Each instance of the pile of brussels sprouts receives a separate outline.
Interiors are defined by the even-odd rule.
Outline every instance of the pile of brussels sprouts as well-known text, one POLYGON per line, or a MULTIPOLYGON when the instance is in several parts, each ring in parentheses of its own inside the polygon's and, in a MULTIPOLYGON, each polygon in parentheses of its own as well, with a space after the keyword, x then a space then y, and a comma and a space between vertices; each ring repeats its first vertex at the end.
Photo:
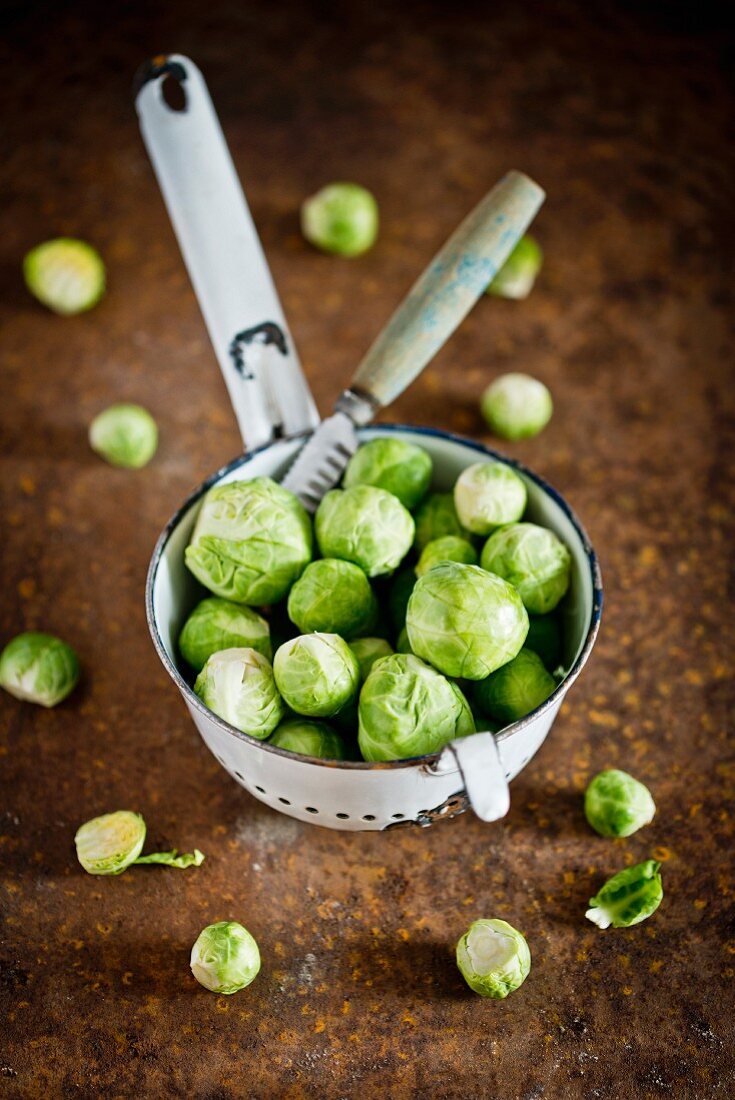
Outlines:
POLYGON ((432 459, 422 447, 395 437, 379 437, 361 446, 347 465, 341 487, 326 494, 312 521, 296 497, 266 476, 214 486, 204 497, 185 558, 187 567, 210 593, 189 615, 178 638, 181 657, 196 675, 193 688, 206 706, 237 729, 284 750, 320 758, 389 761, 436 753, 452 739, 515 722, 540 705, 556 688, 562 652, 561 625, 555 611, 570 585, 571 556, 553 531, 524 520, 528 494, 523 480, 509 465, 485 459, 462 471, 451 493, 431 492, 432 459))

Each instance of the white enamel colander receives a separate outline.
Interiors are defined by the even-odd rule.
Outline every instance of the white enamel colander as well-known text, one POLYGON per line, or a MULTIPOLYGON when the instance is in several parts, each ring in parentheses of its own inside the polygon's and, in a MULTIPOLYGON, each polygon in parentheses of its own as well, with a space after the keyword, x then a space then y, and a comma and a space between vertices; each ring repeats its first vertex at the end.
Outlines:
POLYGON ((528 492, 527 518, 555 531, 572 554, 571 586, 562 604, 565 676, 552 695, 532 713, 496 734, 484 732, 459 739, 432 756, 386 763, 324 761, 283 751, 235 729, 204 706, 183 674, 176 638, 196 602, 207 594, 184 566, 184 555, 204 492, 218 483, 261 476, 281 479, 318 420, 250 215, 201 74, 187 58, 175 55, 155 59, 142 67, 136 82, 136 104, 143 134, 230 394, 245 445, 250 449, 203 482, 170 520, 156 544, 146 583, 147 622, 159 657, 176 684, 205 743, 229 774, 255 797, 285 814, 333 829, 374 830, 431 823, 471 808, 485 821, 501 818, 509 807, 509 783, 531 759, 545 739, 567 692, 589 657, 599 627, 603 592, 597 559, 584 530, 565 500, 536 474, 475 442, 430 428, 382 424, 358 430, 361 442, 385 434, 419 443, 433 458, 435 490, 450 490, 462 469, 484 457, 509 463, 525 481, 528 492), (171 78, 185 91, 183 111, 168 106, 163 85, 171 78))

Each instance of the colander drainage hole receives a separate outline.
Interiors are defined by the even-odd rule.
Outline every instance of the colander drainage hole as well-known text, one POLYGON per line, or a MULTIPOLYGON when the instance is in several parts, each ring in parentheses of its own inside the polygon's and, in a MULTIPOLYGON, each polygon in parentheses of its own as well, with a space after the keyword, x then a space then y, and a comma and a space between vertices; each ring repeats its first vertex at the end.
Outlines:
POLYGON ((255 788, 258 792, 265 794, 266 793, 265 789, 260 786, 256 785, 255 788))
POLYGON ((335 814, 338 819, 349 819, 349 814, 340 812, 340 813, 335 814))
POLYGON ((235 770, 235 775, 239 780, 244 781, 244 777, 243 776, 240 772, 236 771, 235 770))
POLYGON ((404 819, 405 815, 402 813, 393 813, 392 818, 397 820, 404 819))
POLYGON ((314 814, 318 814, 318 809, 313 807, 307 806, 304 811, 314 814))
POLYGON ((291 805, 291 802, 287 799, 279 796, 278 801, 281 803, 285 805, 291 805))
POLYGON ((363 816, 362 820, 367 821, 371 821, 375 820, 375 815, 369 814, 363 816))

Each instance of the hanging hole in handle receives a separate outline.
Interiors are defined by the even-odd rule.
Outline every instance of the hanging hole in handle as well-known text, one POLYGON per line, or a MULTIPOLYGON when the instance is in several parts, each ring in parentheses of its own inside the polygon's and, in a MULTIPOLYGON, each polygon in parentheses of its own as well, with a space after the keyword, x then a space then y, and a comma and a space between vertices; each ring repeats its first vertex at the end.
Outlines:
POLYGON ((187 111, 187 99, 185 90, 182 81, 180 80, 169 71, 165 75, 161 84, 161 98, 171 111, 179 113, 187 111))

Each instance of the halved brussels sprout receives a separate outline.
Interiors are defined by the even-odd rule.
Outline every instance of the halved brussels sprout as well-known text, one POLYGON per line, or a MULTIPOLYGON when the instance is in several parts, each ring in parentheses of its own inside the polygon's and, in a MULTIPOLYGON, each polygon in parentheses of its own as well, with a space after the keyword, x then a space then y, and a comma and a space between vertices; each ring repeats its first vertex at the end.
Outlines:
POLYGON ((312 533, 310 518, 296 496, 267 477, 259 477, 249 481, 237 481, 215 486, 204 497, 191 540, 185 552, 186 565, 203 585, 218 596, 252 606, 274 604, 284 597, 312 557, 312 533))
POLYGON ((105 289, 105 266, 99 254, 90 244, 74 238, 56 238, 43 243, 33 248, 24 258, 23 271, 26 284, 31 293, 45 306, 63 316, 70 316, 91 309, 101 299, 105 289))
POLYGON ((142 468, 152 459, 158 447, 158 428, 155 420, 145 408, 136 404, 123 403, 110 406, 94 418, 89 428, 89 440, 91 448, 113 466, 133 469, 142 468))
POLYGON ((353 183, 337 182, 325 186, 303 203, 301 209, 301 226, 304 237, 313 245, 323 251, 349 257, 357 256, 369 250, 377 238, 379 222, 378 206, 372 194, 362 186, 353 183))
POLYGON ((451 561, 467 564, 477 564, 478 558, 477 552, 470 542, 463 538, 451 535, 430 541, 424 548, 415 569, 416 576, 421 577, 440 562, 451 561))
POLYGON ((569 589, 571 570, 571 555, 567 548, 551 530, 531 523, 517 523, 498 529, 487 541, 480 556, 482 568, 505 579, 516 588, 528 612, 541 615, 553 610, 569 589))
POLYGON ((338 635, 331 633, 314 633, 300 636, 284 644, 277 650, 274 660, 274 672, 277 686, 285 702, 298 714, 317 717, 329 717, 347 706, 357 696, 360 680, 359 665, 348 644, 338 635))
POLYGON ((561 664, 563 655, 562 644, 562 630, 558 616, 550 614, 539 616, 529 614, 529 631, 525 643, 526 647, 539 655, 547 669, 552 672, 558 669, 561 664))
POLYGON ((656 811, 655 803, 647 787, 626 772, 616 769, 609 769, 601 772, 589 783, 585 795, 585 815, 590 826, 600 835, 608 837, 628 837, 652 821, 656 811))
POLYGON ((497 527, 520 520, 526 507, 527 493, 525 484, 520 476, 508 466, 500 462, 488 462, 475 463, 462 471, 454 486, 454 503, 460 522, 474 534, 487 535, 497 527))
POLYGON ((513 587, 501 578, 476 566, 443 561, 418 580, 408 604, 406 623, 409 643, 414 653, 447 675, 472 680, 481 680, 514 657, 522 647, 528 630, 528 616, 519 595, 513 587))
POLYGON ((412 510, 425 495, 430 483, 432 474, 432 460, 427 451, 416 445, 397 438, 382 437, 374 439, 359 447, 348 463, 343 480, 343 486, 347 489, 361 484, 370 485, 386 490, 398 498, 405 508, 412 510))
POLYGON ((556 682, 544 665, 540 657, 530 649, 524 648, 514 658, 474 686, 473 701, 476 707, 489 718, 503 725, 519 720, 544 702, 556 689, 556 682))
POLYGON ((261 740, 267 739, 280 722, 285 712, 282 700, 277 689, 271 664, 263 655, 252 648, 229 648, 212 654, 197 677, 194 687, 195 692, 209 709, 239 730, 261 740))
POLYGON ((470 539, 470 532, 461 523, 457 514, 452 493, 441 493, 435 492, 429 494, 419 505, 414 514, 415 528, 414 547, 419 555, 428 543, 444 536, 452 535, 470 539))
POLYGON ((220 651, 233 648, 253 648, 269 661, 273 658, 269 624, 263 617, 248 607, 217 597, 210 597, 201 601, 189 616, 179 636, 179 650, 190 666, 199 672, 211 655, 220 651))
POLYGON ((393 572, 411 548, 414 532, 414 523, 410 514, 394 495, 382 489, 366 485, 359 485, 349 489, 329 491, 322 500, 315 515, 315 529, 318 545, 323 556, 341 559, 355 563, 370 577, 393 572))
POLYGON ((345 746, 341 737, 324 722, 293 719, 281 723, 270 739, 269 743, 283 750, 323 759, 342 760, 346 757, 345 746))
POLYGON ((361 682, 364 682, 376 661, 382 658, 393 654, 393 648, 385 639, 376 637, 361 637, 350 642, 350 648, 358 662, 361 682))
POLYGON ((359 700, 359 746, 365 761, 384 761, 415 757, 437 752, 452 740, 475 732, 474 721, 468 704, 459 688, 415 656, 408 654, 395 654, 376 663, 363 686, 359 700))
POLYGON ((18 635, 7 644, 0 655, 0 686, 16 698, 48 707, 53 707, 67 697, 77 684, 80 672, 77 658, 72 648, 60 639, 52 635, 38 632, 27 632, 18 635))
POLYGON ((377 615, 377 602, 365 573, 360 567, 350 562, 332 558, 323 558, 309 564, 292 588, 288 598, 288 615, 302 633, 317 632, 336 633, 347 639, 352 638, 375 622, 377 615))
POLYGON ((524 235, 494 277, 487 288, 487 294, 510 299, 525 299, 529 294, 543 263, 543 254, 536 240, 531 235, 524 235))
POLYGON ((221 921, 204 928, 195 942, 191 951, 190 964, 193 975, 200 984, 209 990, 219 994, 230 995, 250 985, 260 971, 261 961, 258 946, 252 935, 241 924, 233 921, 221 921))
POLYGON ((543 383, 523 373, 508 373, 497 378, 484 392, 481 399, 481 412, 492 432, 500 438, 515 441, 535 436, 547 425, 554 411, 550 392, 543 383))
POLYGON ((531 957, 527 942, 522 934, 505 921, 498 919, 481 919, 473 922, 458 942, 456 952, 457 965, 470 988, 481 996, 497 999, 504 999, 524 982, 531 969, 531 957))
POLYGON ((176 850, 140 856, 146 836, 146 825, 141 814, 123 810, 96 817, 80 826, 75 836, 75 843, 78 859, 81 865, 89 874, 102 875, 118 875, 131 865, 156 864, 179 868, 201 865, 205 856, 196 848, 193 853, 178 854, 176 850))
POLYGON ((637 924, 648 918, 660 905, 663 895, 662 881, 659 873, 660 863, 649 860, 623 870, 608 880, 595 897, 590 899, 590 906, 585 916, 601 929, 627 927, 637 924))

